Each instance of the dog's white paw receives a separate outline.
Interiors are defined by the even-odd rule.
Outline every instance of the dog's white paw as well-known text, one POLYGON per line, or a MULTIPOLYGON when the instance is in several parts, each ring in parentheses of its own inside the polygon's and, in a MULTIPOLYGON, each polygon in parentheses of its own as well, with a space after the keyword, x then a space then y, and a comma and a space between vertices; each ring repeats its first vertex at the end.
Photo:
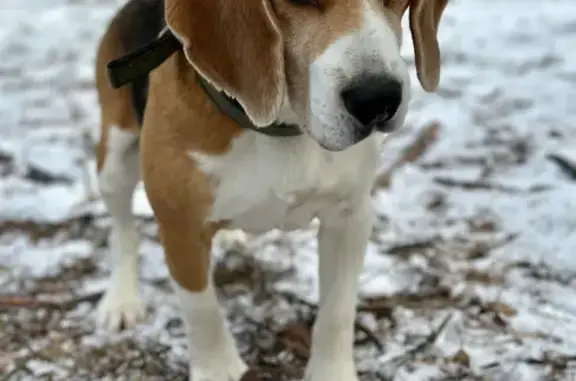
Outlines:
POLYGON ((224 251, 243 250, 246 246, 248 238, 245 232, 239 229, 231 230, 224 229, 219 231, 216 235, 215 239, 215 243, 224 251))
POLYGON ((112 286, 105 294, 99 302, 97 310, 97 322, 100 327, 112 332, 117 332, 123 328, 127 329, 132 328, 144 320, 145 316, 145 307, 137 294, 137 290, 124 289, 112 286))
POLYGON ((327 362, 320 364, 310 364, 306 372, 305 381, 322 381, 326 380, 337 381, 359 381, 355 367, 353 363, 344 361, 338 362, 327 361, 327 362))
POLYGON ((236 360, 222 363, 208 367, 192 366, 189 379, 191 381, 239 381, 242 376, 247 370, 248 368, 244 362, 239 359, 236 360))

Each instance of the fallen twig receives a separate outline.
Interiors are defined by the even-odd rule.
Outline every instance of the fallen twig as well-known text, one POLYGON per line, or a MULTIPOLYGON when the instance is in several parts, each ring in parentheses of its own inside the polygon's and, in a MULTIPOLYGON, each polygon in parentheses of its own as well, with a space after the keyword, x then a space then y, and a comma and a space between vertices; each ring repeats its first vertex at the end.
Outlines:
POLYGON ((522 193, 531 193, 542 192, 550 189, 550 187, 543 185, 538 185, 523 189, 495 183, 484 180, 461 180, 439 176, 434 178, 434 180, 437 184, 448 187, 465 189, 466 190, 487 190, 496 191, 513 194, 522 193))
POLYGON ((419 352, 434 344, 439 336, 441 334, 452 317, 452 315, 450 312, 439 325, 436 329, 432 330, 432 332, 419 343, 412 347, 407 350, 403 353, 390 359, 389 362, 398 363, 398 366, 404 363, 415 356, 419 352))
POLYGON ((567 158, 557 154, 550 154, 546 157, 555 163, 568 178, 572 180, 576 180, 576 163, 573 161, 567 158))
POLYGON ((60 310, 69 310, 81 303, 85 302, 94 303, 100 299, 102 295, 102 292, 99 292, 63 301, 52 301, 39 299, 38 297, 23 295, 0 295, 0 310, 20 308, 27 309, 37 309, 60 310))
POLYGON ((420 240, 407 243, 399 243, 385 249, 385 253, 388 255, 393 255, 406 256, 412 253, 416 252, 420 252, 426 249, 433 248, 441 241, 440 237, 432 237, 434 238, 420 240))
POLYGON ((358 307, 358 311, 363 312, 377 313, 383 311, 388 311, 400 306, 407 308, 429 308, 433 307, 438 308, 443 308, 449 306, 453 306, 461 302, 457 299, 454 299, 450 294, 450 290, 443 288, 439 288, 433 291, 415 294, 395 295, 393 296, 369 300, 358 307))
POLYGON ((384 347, 382 343, 378 338, 374 332, 362 323, 358 321, 356 321, 355 326, 356 329, 361 332, 366 336, 366 342, 369 342, 373 344, 376 349, 380 352, 384 352, 384 347))
POLYGON ((415 161, 425 153, 437 139, 438 131, 440 126, 438 122, 434 122, 422 128, 414 141, 403 150, 399 158, 395 161, 385 170, 377 175, 374 184, 373 191, 382 188, 388 188, 394 171, 404 165, 415 161))
POLYGON ((10 220, 0 221, 0 234, 19 232, 27 234, 32 241, 36 242, 46 238, 51 238, 62 232, 66 232, 73 237, 84 236, 87 230, 94 225, 95 216, 88 214, 84 214, 69 219, 58 222, 50 223, 44 223, 31 220, 10 220))

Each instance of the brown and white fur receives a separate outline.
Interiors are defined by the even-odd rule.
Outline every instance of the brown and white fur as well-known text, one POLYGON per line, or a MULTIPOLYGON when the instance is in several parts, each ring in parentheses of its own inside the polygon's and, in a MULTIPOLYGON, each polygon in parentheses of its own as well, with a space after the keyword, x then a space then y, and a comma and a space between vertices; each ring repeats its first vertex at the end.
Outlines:
MULTIPOLYGON (((435 91, 439 81, 440 61, 436 33, 446 0, 164 0, 165 21, 185 47, 150 74, 146 107, 141 129, 132 106, 130 86, 115 90, 108 85, 104 72, 106 62, 127 53, 120 34, 130 29, 129 18, 115 17, 98 47, 97 83, 102 119, 102 136, 97 157, 101 194, 112 218, 111 249, 114 261, 108 288, 98 307, 98 322, 110 329, 135 325, 144 318, 144 306, 137 293, 139 236, 131 212, 132 193, 139 179, 143 179, 148 199, 156 216, 170 274, 181 305, 190 351, 191 381, 237 381, 246 369, 221 312, 209 271, 212 240, 219 228, 241 229, 254 234, 277 228, 285 230, 305 228, 315 216, 321 221, 318 235, 320 300, 318 315, 314 326, 312 352, 305 376, 311 380, 357 380, 353 357, 353 335, 359 276, 374 217, 370 192, 379 159, 379 145, 388 133, 403 125, 410 98, 410 82, 407 67, 400 55, 401 19, 408 8, 419 80, 426 91, 435 91), (363 127, 342 101, 342 91, 361 82, 362 78, 381 78, 401 84, 401 99, 395 114, 386 122, 386 132, 372 131, 359 135, 356 130, 363 127), (270 137, 240 127, 212 104, 194 78, 198 74, 239 101, 255 125, 263 126, 276 121, 297 123, 305 133, 295 137, 270 137)), ((380 112, 385 113, 388 105, 382 103, 380 112)))

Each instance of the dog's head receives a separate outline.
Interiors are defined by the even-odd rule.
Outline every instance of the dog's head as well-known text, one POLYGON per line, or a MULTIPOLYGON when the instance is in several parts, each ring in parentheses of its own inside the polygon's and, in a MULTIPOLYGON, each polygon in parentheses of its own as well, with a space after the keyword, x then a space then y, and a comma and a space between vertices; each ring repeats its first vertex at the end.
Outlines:
POLYGON ((440 63, 437 30, 440 19, 448 0, 166 0, 166 20, 173 33, 182 40, 187 58, 197 71, 215 86, 238 100, 256 126, 265 126, 278 120, 282 105, 289 104, 303 127, 324 148, 334 151, 342 150, 364 139, 375 131, 390 132, 403 125, 410 96, 410 87, 408 71, 400 55, 401 19, 408 7, 418 75, 422 87, 427 91, 434 91, 439 83, 440 63))

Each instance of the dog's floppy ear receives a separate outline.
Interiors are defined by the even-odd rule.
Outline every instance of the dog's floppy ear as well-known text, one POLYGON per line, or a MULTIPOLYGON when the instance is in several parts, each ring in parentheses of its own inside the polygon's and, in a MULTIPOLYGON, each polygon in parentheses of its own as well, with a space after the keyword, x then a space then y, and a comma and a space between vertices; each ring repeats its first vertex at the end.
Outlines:
POLYGON ((165 0, 165 13, 166 21, 170 29, 183 43, 186 57, 196 70, 214 86, 236 99, 256 126, 266 126, 276 119, 284 99, 285 88, 283 48, 282 37, 268 0, 165 0))
POLYGON ((443 12, 449 0, 411 0, 410 5, 409 17, 411 34, 414 46, 416 68, 418 78, 424 90, 428 92, 432 92, 436 90, 438 86, 440 77, 441 65, 440 51, 437 36, 439 23, 443 12))

